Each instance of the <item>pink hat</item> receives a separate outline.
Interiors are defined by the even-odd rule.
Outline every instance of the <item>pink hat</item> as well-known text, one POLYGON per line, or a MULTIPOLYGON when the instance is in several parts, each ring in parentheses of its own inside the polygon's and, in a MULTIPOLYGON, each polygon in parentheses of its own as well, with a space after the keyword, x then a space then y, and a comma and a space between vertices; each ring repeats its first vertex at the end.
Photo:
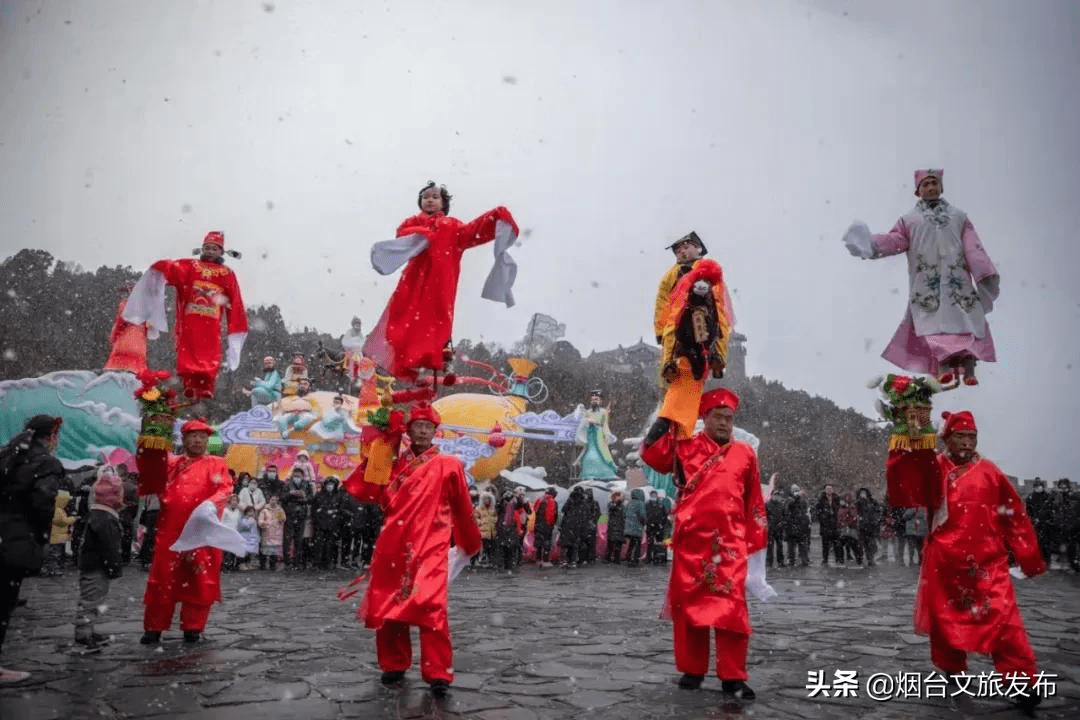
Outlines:
POLYGON ((943 183, 943 169, 919 169, 914 172, 915 188, 915 195, 918 195, 918 188, 923 180, 928 177, 936 177, 939 181, 943 183))
POLYGON ((98 478, 93 487, 95 504, 101 505, 118 510, 124 505, 123 488, 121 482, 114 469, 108 466, 104 466, 98 472, 98 478))

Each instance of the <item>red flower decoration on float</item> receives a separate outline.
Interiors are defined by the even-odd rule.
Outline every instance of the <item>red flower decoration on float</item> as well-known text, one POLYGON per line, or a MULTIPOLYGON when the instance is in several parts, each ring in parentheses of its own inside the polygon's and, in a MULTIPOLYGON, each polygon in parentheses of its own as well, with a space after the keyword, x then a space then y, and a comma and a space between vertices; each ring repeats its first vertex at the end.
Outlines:
POLYGON ((912 381, 910 377, 902 375, 897 375, 893 380, 891 384, 891 389, 901 396, 910 385, 912 381))

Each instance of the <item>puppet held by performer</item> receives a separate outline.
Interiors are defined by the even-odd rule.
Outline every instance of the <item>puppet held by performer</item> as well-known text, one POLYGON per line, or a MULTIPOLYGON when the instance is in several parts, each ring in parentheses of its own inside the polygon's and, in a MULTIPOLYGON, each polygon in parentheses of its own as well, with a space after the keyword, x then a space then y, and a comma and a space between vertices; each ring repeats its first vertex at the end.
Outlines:
MULTIPOLYGON (((1046 567, 1031 520, 1013 484, 995 464, 976 453, 978 434, 973 414, 965 412, 943 413, 944 425, 941 434, 946 450, 943 454, 923 442, 922 430, 917 423, 908 424, 906 442, 890 441, 886 469, 889 506, 927 509, 930 529, 925 541, 914 615, 915 632, 929 636, 931 662, 946 674, 966 673, 968 653, 991 655, 996 671, 1009 680, 1016 704, 1030 715, 1041 700, 1040 683, 1036 659, 1024 627, 1010 574, 1022 578, 1042 574, 1046 567), (1012 559, 1020 568, 1009 570, 1012 559)), ((894 407, 897 416, 910 411, 910 405, 894 407)))
POLYGON ((376 243, 371 250, 372 265, 381 274, 389 274, 405 264, 405 268, 384 312, 364 344, 363 353, 400 379, 416 382, 421 371, 442 372, 453 359, 451 338, 462 253, 470 248, 494 241, 495 264, 484 285, 481 297, 513 306, 511 289, 518 269, 507 251, 517 240, 518 228, 508 209, 499 206, 466 224, 448 215, 451 197, 445 188, 432 182, 420 190, 418 204, 422 212, 405 220, 398 228, 396 239, 376 243))
MULTIPOLYGON (((236 276, 224 263, 224 235, 217 230, 206 235, 197 259, 160 260, 154 263, 138 282, 129 297, 123 315, 125 321, 135 324, 148 323, 148 336, 152 339, 167 327, 164 303, 166 285, 173 286, 176 291, 176 315, 175 338, 177 357, 177 373, 183 381, 186 396, 194 398, 212 398, 222 357, 220 334, 223 313, 228 327, 228 367, 233 370, 238 369, 240 355, 248 330, 247 317, 236 276)), ((240 253, 229 251, 236 258, 240 253)))
POLYGON ((680 440, 690 436, 697 418, 697 411, 707 372, 718 378, 722 377, 727 360, 729 338, 734 319, 720 264, 702 257, 707 251, 698 234, 692 232, 669 247, 676 255, 677 263, 665 275, 658 289, 654 322, 657 339, 662 347, 660 366, 662 382, 666 389, 664 402, 659 415, 676 423, 680 440))
POLYGON ((915 171, 915 193, 920 199, 914 208, 898 220, 889 233, 873 235, 864 223, 854 223, 844 235, 844 242, 851 254, 864 259, 874 259, 902 253, 907 254, 909 275, 909 301, 905 317, 882 356, 899 367, 911 371, 938 375, 942 385, 956 387, 962 375, 965 385, 977 385, 975 367, 978 360, 992 362, 996 360, 994 344, 986 318, 999 294, 999 275, 966 213, 948 203, 942 196, 943 169, 928 169, 915 171))
POLYGON ((133 324, 123 320, 123 314, 127 304, 127 298, 135 286, 135 282, 128 282, 121 289, 121 298, 118 305, 116 317, 110 335, 111 351, 103 369, 107 371, 125 371, 137 374, 147 369, 147 327, 145 323, 133 324))

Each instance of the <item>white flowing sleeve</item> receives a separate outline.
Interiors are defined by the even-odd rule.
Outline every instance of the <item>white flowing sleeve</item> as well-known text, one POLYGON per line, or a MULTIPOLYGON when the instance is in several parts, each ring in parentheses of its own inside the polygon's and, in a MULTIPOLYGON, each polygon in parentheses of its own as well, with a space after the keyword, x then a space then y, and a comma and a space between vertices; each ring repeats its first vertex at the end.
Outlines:
POLYGON ((165 307, 166 276, 158 270, 150 268, 143 274, 130 293, 122 316, 125 321, 137 325, 147 323, 147 338, 155 339, 163 332, 168 330, 165 307))
POLYGON ((496 225, 494 243, 494 264, 486 280, 481 294, 482 298, 498 302, 503 302, 509 308, 515 304, 512 292, 512 288, 516 278, 517 270, 517 265, 508 252, 517 240, 517 236, 512 225, 504 220, 497 220, 496 225))
POLYGON ((430 245, 428 240, 423 234, 416 233, 378 242, 371 247, 371 260, 373 268, 382 275, 388 275, 404 265, 409 260, 424 251, 430 245))
POLYGON ((874 255, 874 250, 872 245, 870 228, 864 223, 860 222, 856 222, 851 225, 845 233, 843 237, 843 241, 851 255, 864 259, 871 259, 874 255))

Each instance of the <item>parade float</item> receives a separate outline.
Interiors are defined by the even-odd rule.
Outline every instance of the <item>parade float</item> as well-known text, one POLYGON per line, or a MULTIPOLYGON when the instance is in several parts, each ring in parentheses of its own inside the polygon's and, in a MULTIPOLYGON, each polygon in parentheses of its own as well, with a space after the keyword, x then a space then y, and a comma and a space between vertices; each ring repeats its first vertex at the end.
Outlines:
POLYGON ((32 416, 43 413, 64 418, 56 455, 69 470, 106 461, 115 464, 131 462, 139 426, 138 404, 132 395, 139 383, 133 374, 124 372, 97 373, 85 370, 53 372, 39 377, 0 381, 0 444, 4 444, 22 430, 26 421, 32 416))
MULTIPOLYGON (((340 396, 329 392, 315 391, 300 395, 295 389, 270 405, 259 405, 231 417, 217 428, 228 448, 225 455, 231 469, 256 475, 271 463, 285 474, 303 452, 315 467, 316 482, 331 475, 342 478, 359 463, 360 433, 368 415, 380 407, 379 383, 388 380, 376 374, 373 363, 360 375, 358 396, 340 396)), ((579 421, 574 413, 562 417, 552 410, 539 413, 528 411, 529 402, 543 402, 549 393, 541 378, 531 376, 537 364, 524 358, 509 358, 510 374, 503 373, 488 364, 461 358, 457 362, 475 375, 457 375, 454 387, 477 386, 487 392, 459 392, 439 398, 432 403, 441 416, 440 434, 435 441, 443 452, 460 457, 472 482, 490 481, 511 465, 525 439, 572 443, 579 421)))

